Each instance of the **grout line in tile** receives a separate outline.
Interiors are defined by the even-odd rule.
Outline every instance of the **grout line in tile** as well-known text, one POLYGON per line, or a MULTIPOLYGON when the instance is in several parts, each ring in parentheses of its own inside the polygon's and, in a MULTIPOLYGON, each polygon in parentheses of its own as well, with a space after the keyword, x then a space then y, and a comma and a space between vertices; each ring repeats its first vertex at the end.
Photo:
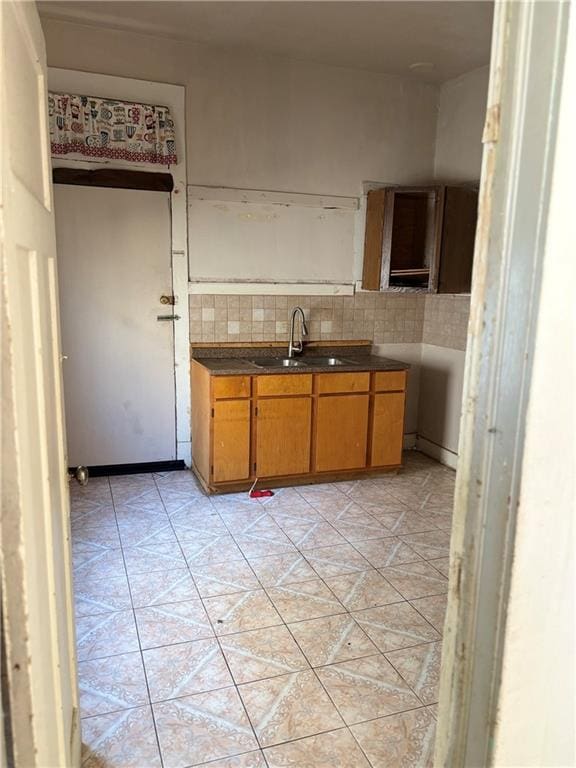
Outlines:
MULTIPOLYGON (((426 599, 430 597, 441 597, 448 594, 448 585, 447 588, 441 592, 436 592, 429 594, 421 595, 408 598, 403 598, 408 602, 412 603, 413 600, 426 599)), ((417 610, 416 606, 412 606, 417 610)), ((398 588, 395 589, 399 592, 398 588)))
POLYGON ((150 701, 152 705, 163 704, 188 698, 191 696, 214 693, 219 691, 237 687, 232 677, 232 682, 227 685, 220 685, 216 687, 177 696, 172 696, 168 698, 150 701))
MULTIPOLYGON (((281 742, 264 748, 265 749, 271 749, 284 744, 289 744, 305 740, 314 736, 339 731, 347 730, 347 726, 345 725, 316 733, 309 736, 297 737, 297 738, 281 742)), ((335 766, 330 766, 330 768, 338 768, 335 766)), ((326 765, 326 767, 322 766, 322 768, 328 768, 326 765)))
MULTIPOLYGON (((391 659, 388 658, 387 654, 396 652, 398 650, 402 651, 419 646, 410 646, 406 649, 397 649, 383 653, 386 659, 393 667, 399 676, 403 679, 406 684, 418 699, 418 700, 422 702, 422 707, 431 706, 433 704, 425 704, 422 700, 420 696, 398 668, 396 666, 391 659)), ((443 642, 442 636, 439 640, 435 641, 430 641, 417 644, 420 645, 431 645, 436 642, 443 642)))
MULTIPOLYGON (((345 662, 365 659, 380 655, 391 665, 420 703, 420 706, 411 707, 391 713, 361 720, 354 723, 346 723, 347 727, 377 720, 386 717, 400 714, 422 708, 426 706, 410 685, 398 671, 391 661, 387 659, 384 653, 380 652, 377 654, 373 654, 370 656, 359 657, 358 659, 346 659, 345 662)), ((340 711, 340 709, 333 699, 328 690, 324 685, 320 677, 316 674, 317 678, 345 723, 344 715, 340 711)), ((335 666, 343 662, 335 662, 331 664, 313 668, 314 673, 319 669, 323 669, 331 666, 335 666)))
POLYGON ((356 737, 352 729, 349 726, 349 730, 355 742, 368 763, 372 768, 378 768, 378 764, 373 762, 370 759, 367 752, 365 751, 360 742, 356 737))
MULTIPOLYGON (((343 725, 334 728, 326 729, 304 736, 278 742, 265 746, 259 746, 263 751, 267 749, 273 749, 277 747, 305 740, 305 739, 344 730, 348 730, 348 726, 343 721, 343 725)), ((330 768, 336 768, 336 766, 330 766, 330 768)), ((337 713, 340 717, 338 710, 336 710, 337 713)))
MULTIPOLYGON (((385 538, 397 538, 406 546, 420 559, 416 560, 410 562, 418 562, 423 559, 407 544, 398 536, 392 537, 382 537, 385 538)), ((371 566, 377 569, 387 567, 392 567, 391 563, 390 565, 378 566, 371 566)), ((359 549, 353 544, 351 544, 358 553, 365 557, 359 549)), ((355 542, 358 544, 359 542, 355 542)))
MULTIPOLYGON (((443 642, 444 635, 443 626, 442 629, 437 629, 427 617, 419 610, 417 606, 413 605, 413 600, 424 599, 428 597, 442 597, 448 594, 447 592, 436 595, 426 596, 422 598, 413 598, 407 601, 412 607, 439 635, 438 641, 443 642)), ((445 619, 445 613, 444 618, 445 619)))
POLYGON ((84 716, 80 716, 80 721, 87 721, 99 717, 105 717, 109 715, 116 714, 130 710, 133 710, 145 708, 151 708, 150 702, 142 704, 134 705, 104 713, 100 713, 89 715, 84 716))
MULTIPOLYGON (((144 675, 148 697, 148 703, 152 717, 152 720, 161 767, 164 768, 164 760, 160 743, 159 735, 152 704, 150 690, 146 668, 144 661, 142 642, 140 634, 140 630, 136 616, 132 591, 132 588, 128 574, 128 570, 126 566, 124 551, 121 539, 121 550, 127 577, 129 593, 132 605, 133 621, 134 621, 140 652, 140 658, 144 675)), ((118 523, 115 504, 113 501, 117 522, 118 523)), ((154 486, 156 484, 154 479, 154 486)))
MULTIPOLYGON (((259 745, 254 749, 249 750, 224 758, 218 757, 212 760, 207 761, 202 763, 188 764, 186 766, 182 766, 182 768, 209 768, 217 763, 221 762, 223 760, 232 759, 257 752, 259 752, 263 755, 262 749, 259 745)), ((265 766, 268 767, 268 763, 265 759, 265 766)))
MULTIPOLYGON (((241 695, 227 658, 223 650, 220 637, 216 634, 216 640, 221 655, 224 660, 238 697, 248 722, 249 723, 254 736, 255 741, 259 748, 261 748, 254 726, 250 718, 244 702, 241 695)), ((211 620, 207 611, 206 612, 210 622, 211 620)))
POLYGON ((431 645, 438 642, 442 642, 442 636, 436 639, 428 640, 421 640, 415 643, 397 648, 389 649, 391 650, 381 651, 384 655, 398 651, 408 650, 421 645, 431 645))
MULTIPOLYGON (((443 558, 434 558, 431 560, 426 560, 425 562, 429 563, 440 575, 446 579, 447 583, 449 582, 449 577, 448 577, 434 564, 434 560, 443 559, 443 558)), ((450 566, 450 561, 449 563, 449 568, 450 566)), ((448 559, 450 559, 448 555, 448 559)))
POLYGON ((149 701, 140 704, 123 707, 101 713, 97 713, 90 715, 82 716, 84 715, 80 714, 80 720, 88 720, 92 718, 97 717, 106 716, 115 714, 129 710, 140 709, 143 707, 151 707, 151 702, 149 701))

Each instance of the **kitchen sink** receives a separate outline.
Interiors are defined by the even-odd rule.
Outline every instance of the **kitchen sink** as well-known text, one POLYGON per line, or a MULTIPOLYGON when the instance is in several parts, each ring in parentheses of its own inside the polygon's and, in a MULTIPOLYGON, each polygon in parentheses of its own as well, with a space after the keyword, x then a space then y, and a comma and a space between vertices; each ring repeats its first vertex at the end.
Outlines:
POLYGON ((320 357, 306 356, 304 359, 300 358, 261 358, 248 361, 257 367, 266 368, 285 368, 315 366, 318 367, 332 367, 344 365, 355 365, 354 361, 332 357, 320 357))
POLYGON ((309 365, 318 366, 328 366, 330 367, 344 365, 353 365, 354 362, 346 359, 342 359, 333 357, 314 357, 310 356, 305 358, 309 365))
POLYGON ((306 363, 300 359, 292 358, 261 358, 248 361, 257 367, 264 368, 281 368, 302 367, 306 367, 306 363))

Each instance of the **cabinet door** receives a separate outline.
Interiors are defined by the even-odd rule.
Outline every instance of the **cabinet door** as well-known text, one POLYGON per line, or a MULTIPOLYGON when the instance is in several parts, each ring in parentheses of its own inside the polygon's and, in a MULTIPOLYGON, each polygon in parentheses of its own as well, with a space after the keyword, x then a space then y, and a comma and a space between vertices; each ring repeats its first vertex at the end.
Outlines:
POLYGON ((478 192, 473 189, 461 187, 447 187, 445 193, 441 251, 438 281, 438 293, 468 293, 471 288, 472 271, 477 218, 478 192))
POLYGON ((221 482, 246 479, 250 476, 250 399, 232 400, 216 401, 213 406, 212 465, 213 482, 221 482))
POLYGON ((317 410, 315 467, 316 471, 341 470, 366 467, 369 394, 354 394, 319 397, 317 410))
POLYGON ((383 228, 386 193, 385 187, 380 189, 370 190, 367 195, 363 272, 362 279, 362 289, 367 290, 380 290, 381 280, 383 233, 383 228))
POLYGON ((404 392, 390 392, 375 395, 374 399, 371 462, 371 466, 383 466, 400 465, 402 457, 404 413, 404 404, 405 396, 404 392))
POLYGON ((260 477, 268 477, 306 473, 310 471, 310 450, 312 401, 310 397, 289 397, 283 398, 259 399, 257 405, 256 430, 256 474, 260 477))

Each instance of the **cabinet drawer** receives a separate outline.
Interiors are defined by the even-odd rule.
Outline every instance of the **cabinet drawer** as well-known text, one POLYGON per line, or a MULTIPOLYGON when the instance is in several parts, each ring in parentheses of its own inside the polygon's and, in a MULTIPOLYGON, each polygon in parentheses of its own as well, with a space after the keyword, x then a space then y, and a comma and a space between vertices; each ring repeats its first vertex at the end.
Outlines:
POLYGON ((311 394, 312 388, 312 374, 281 374, 279 375, 267 375, 259 376, 255 379, 256 383, 256 395, 261 396, 284 395, 302 395, 311 394))
POLYGON ((246 398, 250 397, 250 376, 218 376, 213 378, 213 396, 215 399, 236 398, 246 398))
POLYGON ((397 391, 404 391, 406 384, 406 371, 388 371, 386 372, 378 372, 374 374, 375 392, 397 391))
POLYGON ((317 390, 319 394, 357 392, 369 392, 370 372, 354 372, 352 373, 329 373, 317 375, 317 390))

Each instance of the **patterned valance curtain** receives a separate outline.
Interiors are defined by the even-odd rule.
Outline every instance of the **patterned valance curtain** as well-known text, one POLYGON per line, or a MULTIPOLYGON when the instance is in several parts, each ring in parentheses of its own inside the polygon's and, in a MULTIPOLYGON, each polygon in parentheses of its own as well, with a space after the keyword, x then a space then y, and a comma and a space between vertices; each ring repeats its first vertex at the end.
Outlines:
POLYGON ((52 156, 77 154, 93 158, 108 158, 127 161, 171 165, 177 163, 174 124, 168 107, 76 95, 55 93, 51 92, 49 96, 49 119, 52 156))

